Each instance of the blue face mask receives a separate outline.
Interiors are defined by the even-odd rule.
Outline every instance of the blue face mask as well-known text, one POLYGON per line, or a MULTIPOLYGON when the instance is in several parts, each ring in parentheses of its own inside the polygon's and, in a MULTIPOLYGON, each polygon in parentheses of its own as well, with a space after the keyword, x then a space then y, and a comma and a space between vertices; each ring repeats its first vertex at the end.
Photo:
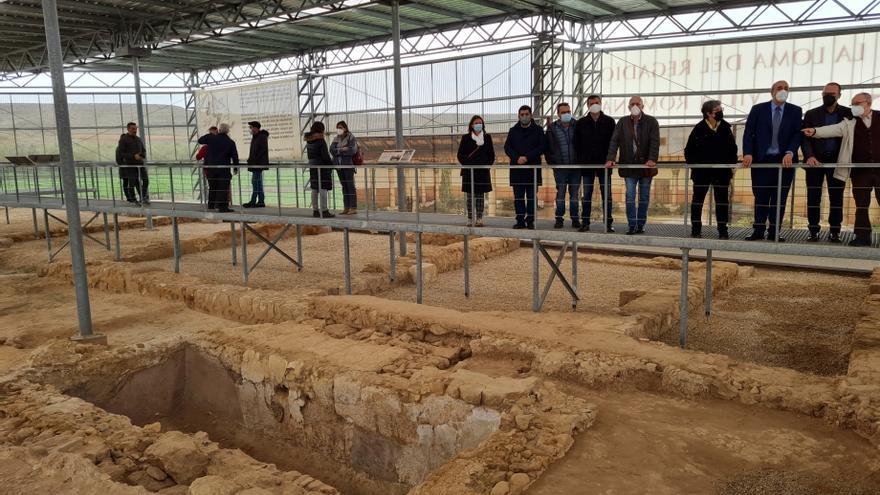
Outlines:
POLYGON ((570 123, 572 119, 573 118, 571 113, 564 113, 561 115, 561 119, 563 123, 570 123))
POLYGON ((473 127, 474 132, 480 133, 483 129, 483 124, 474 124, 473 127))

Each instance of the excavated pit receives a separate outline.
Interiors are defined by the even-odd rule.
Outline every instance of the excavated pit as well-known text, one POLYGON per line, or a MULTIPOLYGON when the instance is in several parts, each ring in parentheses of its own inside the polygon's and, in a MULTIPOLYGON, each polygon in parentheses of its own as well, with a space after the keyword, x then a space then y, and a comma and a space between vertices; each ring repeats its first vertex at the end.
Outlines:
POLYGON ((205 432, 224 448, 238 448, 261 462, 273 463, 281 470, 295 470, 312 476, 350 495, 404 495, 462 449, 475 446, 499 429, 501 414, 493 409, 469 406, 460 401, 444 396, 437 397, 436 409, 448 407, 450 402, 465 413, 444 425, 442 435, 423 418, 404 407, 397 410, 397 418, 384 418, 388 423, 403 425, 401 431, 385 434, 362 427, 351 416, 386 414, 368 410, 351 411, 351 407, 370 408, 366 401, 340 406, 340 392, 315 390, 321 387, 305 378, 298 388, 252 382, 225 366, 222 361, 195 346, 186 344, 156 365, 135 370, 121 362, 119 369, 131 370, 124 376, 94 376, 82 381, 66 393, 91 402, 109 412, 126 416, 140 426, 160 421, 163 431, 205 432))

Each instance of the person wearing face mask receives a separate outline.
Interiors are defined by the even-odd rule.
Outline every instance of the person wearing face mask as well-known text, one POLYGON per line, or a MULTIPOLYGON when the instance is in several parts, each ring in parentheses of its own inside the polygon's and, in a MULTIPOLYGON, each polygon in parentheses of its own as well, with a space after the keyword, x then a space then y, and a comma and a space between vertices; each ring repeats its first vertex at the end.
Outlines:
POLYGON ((779 184, 779 170, 775 168, 751 168, 752 191, 755 199, 753 233, 744 240, 750 241, 763 240, 769 223, 768 240, 782 242, 786 239, 779 236, 779 227, 776 223, 777 217, 781 220, 784 216, 786 200, 795 175, 793 165, 802 141, 801 127, 802 113, 801 107, 787 103, 789 84, 785 81, 778 81, 771 86, 771 101, 754 105, 751 109, 747 119, 743 140, 743 168, 750 168, 753 163, 768 163, 783 165, 781 189, 781 196, 778 195, 779 184))
POLYGON ((348 167, 341 167, 336 169, 342 190, 344 209, 341 213, 343 215, 352 215, 357 214, 357 197, 355 181, 355 175, 356 171, 353 166, 353 159, 358 151, 358 143, 354 136, 350 131, 345 121, 341 121, 336 124, 336 135, 331 143, 329 151, 333 159, 335 165, 344 165, 348 167))
MULTIPOLYGON (((828 220, 830 229, 828 241, 839 244, 843 212, 843 199, 845 182, 834 178, 835 169, 831 167, 822 167, 823 164, 836 164, 841 142, 840 138, 819 139, 815 138, 804 138, 802 144, 802 151, 805 161, 808 166, 805 170, 807 193, 807 209, 809 225, 809 234, 808 241, 815 242, 819 241, 821 203, 823 184, 827 182, 830 209, 828 220)), ((824 87, 822 94, 822 105, 805 112, 803 127, 812 128, 837 124, 852 115, 850 108, 837 103, 841 95, 841 88, 839 84, 831 82, 824 87)))
MULTIPOLYGON (((723 119, 722 103, 716 99, 704 102, 701 109, 703 120, 696 124, 689 136, 684 152, 686 163, 691 164, 736 164, 738 160, 738 148, 730 124, 723 119)), ((691 178, 694 183, 691 207, 691 237, 702 237, 702 212, 705 198, 711 186, 713 190, 716 206, 715 210, 719 239, 729 239, 727 224, 729 220, 729 186, 733 173, 732 168, 703 168, 697 167, 691 169, 691 178)))
POLYGON ((518 116, 518 122, 509 130, 504 147, 505 152, 510 160, 510 182, 513 190, 516 215, 516 222, 513 229, 534 229, 535 207, 535 188, 542 186, 541 167, 541 157, 545 152, 546 140, 540 126, 533 121, 531 108, 527 105, 519 107, 518 116))
MULTIPOLYGON (((577 121, 575 128, 575 147, 577 163, 603 165, 606 161, 606 157, 615 126, 615 119, 603 113, 601 105, 601 97, 597 95, 590 95, 587 99, 589 113, 577 121)), ((581 209, 581 232, 590 231, 592 204, 592 198, 596 179, 599 179, 600 195, 604 198, 603 213, 605 224, 609 232, 613 232, 612 201, 610 175, 605 173, 604 169, 597 167, 580 169, 583 182, 583 191, 581 209)))
POLYGON ((642 234, 646 223, 649 204, 651 181, 658 172, 656 163, 659 156, 660 134, 657 120, 643 112, 644 105, 640 96, 632 96, 629 102, 630 116, 622 118, 618 121, 612 136, 606 156, 606 168, 614 167, 619 151, 619 158, 616 163, 623 164, 639 164, 645 167, 619 169, 619 175, 625 179, 626 191, 626 212, 628 224, 627 235, 642 234))
POLYGON ((467 226, 482 227, 485 199, 485 194, 492 191, 490 172, 489 168, 472 168, 467 166, 481 166, 495 164, 495 153, 492 138, 484 129, 484 122, 481 116, 474 115, 470 120, 468 127, 468 133, 462 136, 458 149, 457 156, 459 163, 465 166, 461 169, 462 189, 466 196, 466 208, 468 221, 467 226))
POLYGON ((838 157, 838 164, 867 163, 876 163, 879 167, 857 168, 839 166, 835 169, 834 178, 845 182, 851 176, 852 182, 852 192, 856 207, 854 231, 855 237, 848 245, 853 246, 871 246, 871 237, 872 229, 869 215, 872 193, 880 200, 880 111, 871 110, 872 96, 868 93, 858 93, 852 99, 850 109, 853 117, 846 119, 835 125, 803 129, 804 136, 821 139, 841 138, 838 157))
MULTIPOLYGON (((576 163, 576 154, 574 144, 575 122, 572 116, 570 104, 562 102, 557 105, 558 120, 548 125, 546 133, 547 141, 547 147, 546 160, 548 164, 557 165, 572 165, 576 163)), ((569 195, 569 212, 573 228, 577 229, 581 228, 580 218, 578 214, 579 204, 578 196, 580 187, 581 177, 580 169, 562 168, 553 170, 556 188, 555 230, 564 227, 565 201, 566 190, 569 195)))

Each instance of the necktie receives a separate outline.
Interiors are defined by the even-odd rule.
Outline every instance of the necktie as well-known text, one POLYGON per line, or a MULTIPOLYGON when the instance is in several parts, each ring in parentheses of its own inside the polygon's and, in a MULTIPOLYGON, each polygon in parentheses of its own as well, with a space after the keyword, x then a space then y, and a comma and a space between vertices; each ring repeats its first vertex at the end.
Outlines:
POLYGON ((776 106, 773 114, 772 121, 772 137, 770 147, 772 150, 776 150, 776 153, 779 153, 778 135, 781 122, 782 114, 781 107, 776 106))

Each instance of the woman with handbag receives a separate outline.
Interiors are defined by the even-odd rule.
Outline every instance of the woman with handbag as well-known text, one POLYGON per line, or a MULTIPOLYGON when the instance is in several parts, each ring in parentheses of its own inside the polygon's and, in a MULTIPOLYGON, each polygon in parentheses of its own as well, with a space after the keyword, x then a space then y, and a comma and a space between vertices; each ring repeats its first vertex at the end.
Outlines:
POLYGON ((479 116, 475 115, 470 120, 468 127, 468 133, 462 136, 457 155, 459 163, 466 166, 461 169, 462 189, 467 198, 466 205, 468 226, 482 227, 485 201, 485 194, 492 191, 490 168, 479 168, 467 167, 479 165, 483 166, 495 164, 495 153, 491 136, 484 131, 484 120, 479 116), (476 217, 474 217, 474 209, 476 209, 476 217))
POLYGON ((329 150, 335 165, 345 166, 336 169, 341 184, 342 190, 344 209, 340 214, 344 215, 352 215, 357 214, 357 196, 354 176, 356 172, 352 165, 364 163, 355 137, 351 134, 345 121, 341 121, 336 124, 337 134, 331 144, 329 150))

